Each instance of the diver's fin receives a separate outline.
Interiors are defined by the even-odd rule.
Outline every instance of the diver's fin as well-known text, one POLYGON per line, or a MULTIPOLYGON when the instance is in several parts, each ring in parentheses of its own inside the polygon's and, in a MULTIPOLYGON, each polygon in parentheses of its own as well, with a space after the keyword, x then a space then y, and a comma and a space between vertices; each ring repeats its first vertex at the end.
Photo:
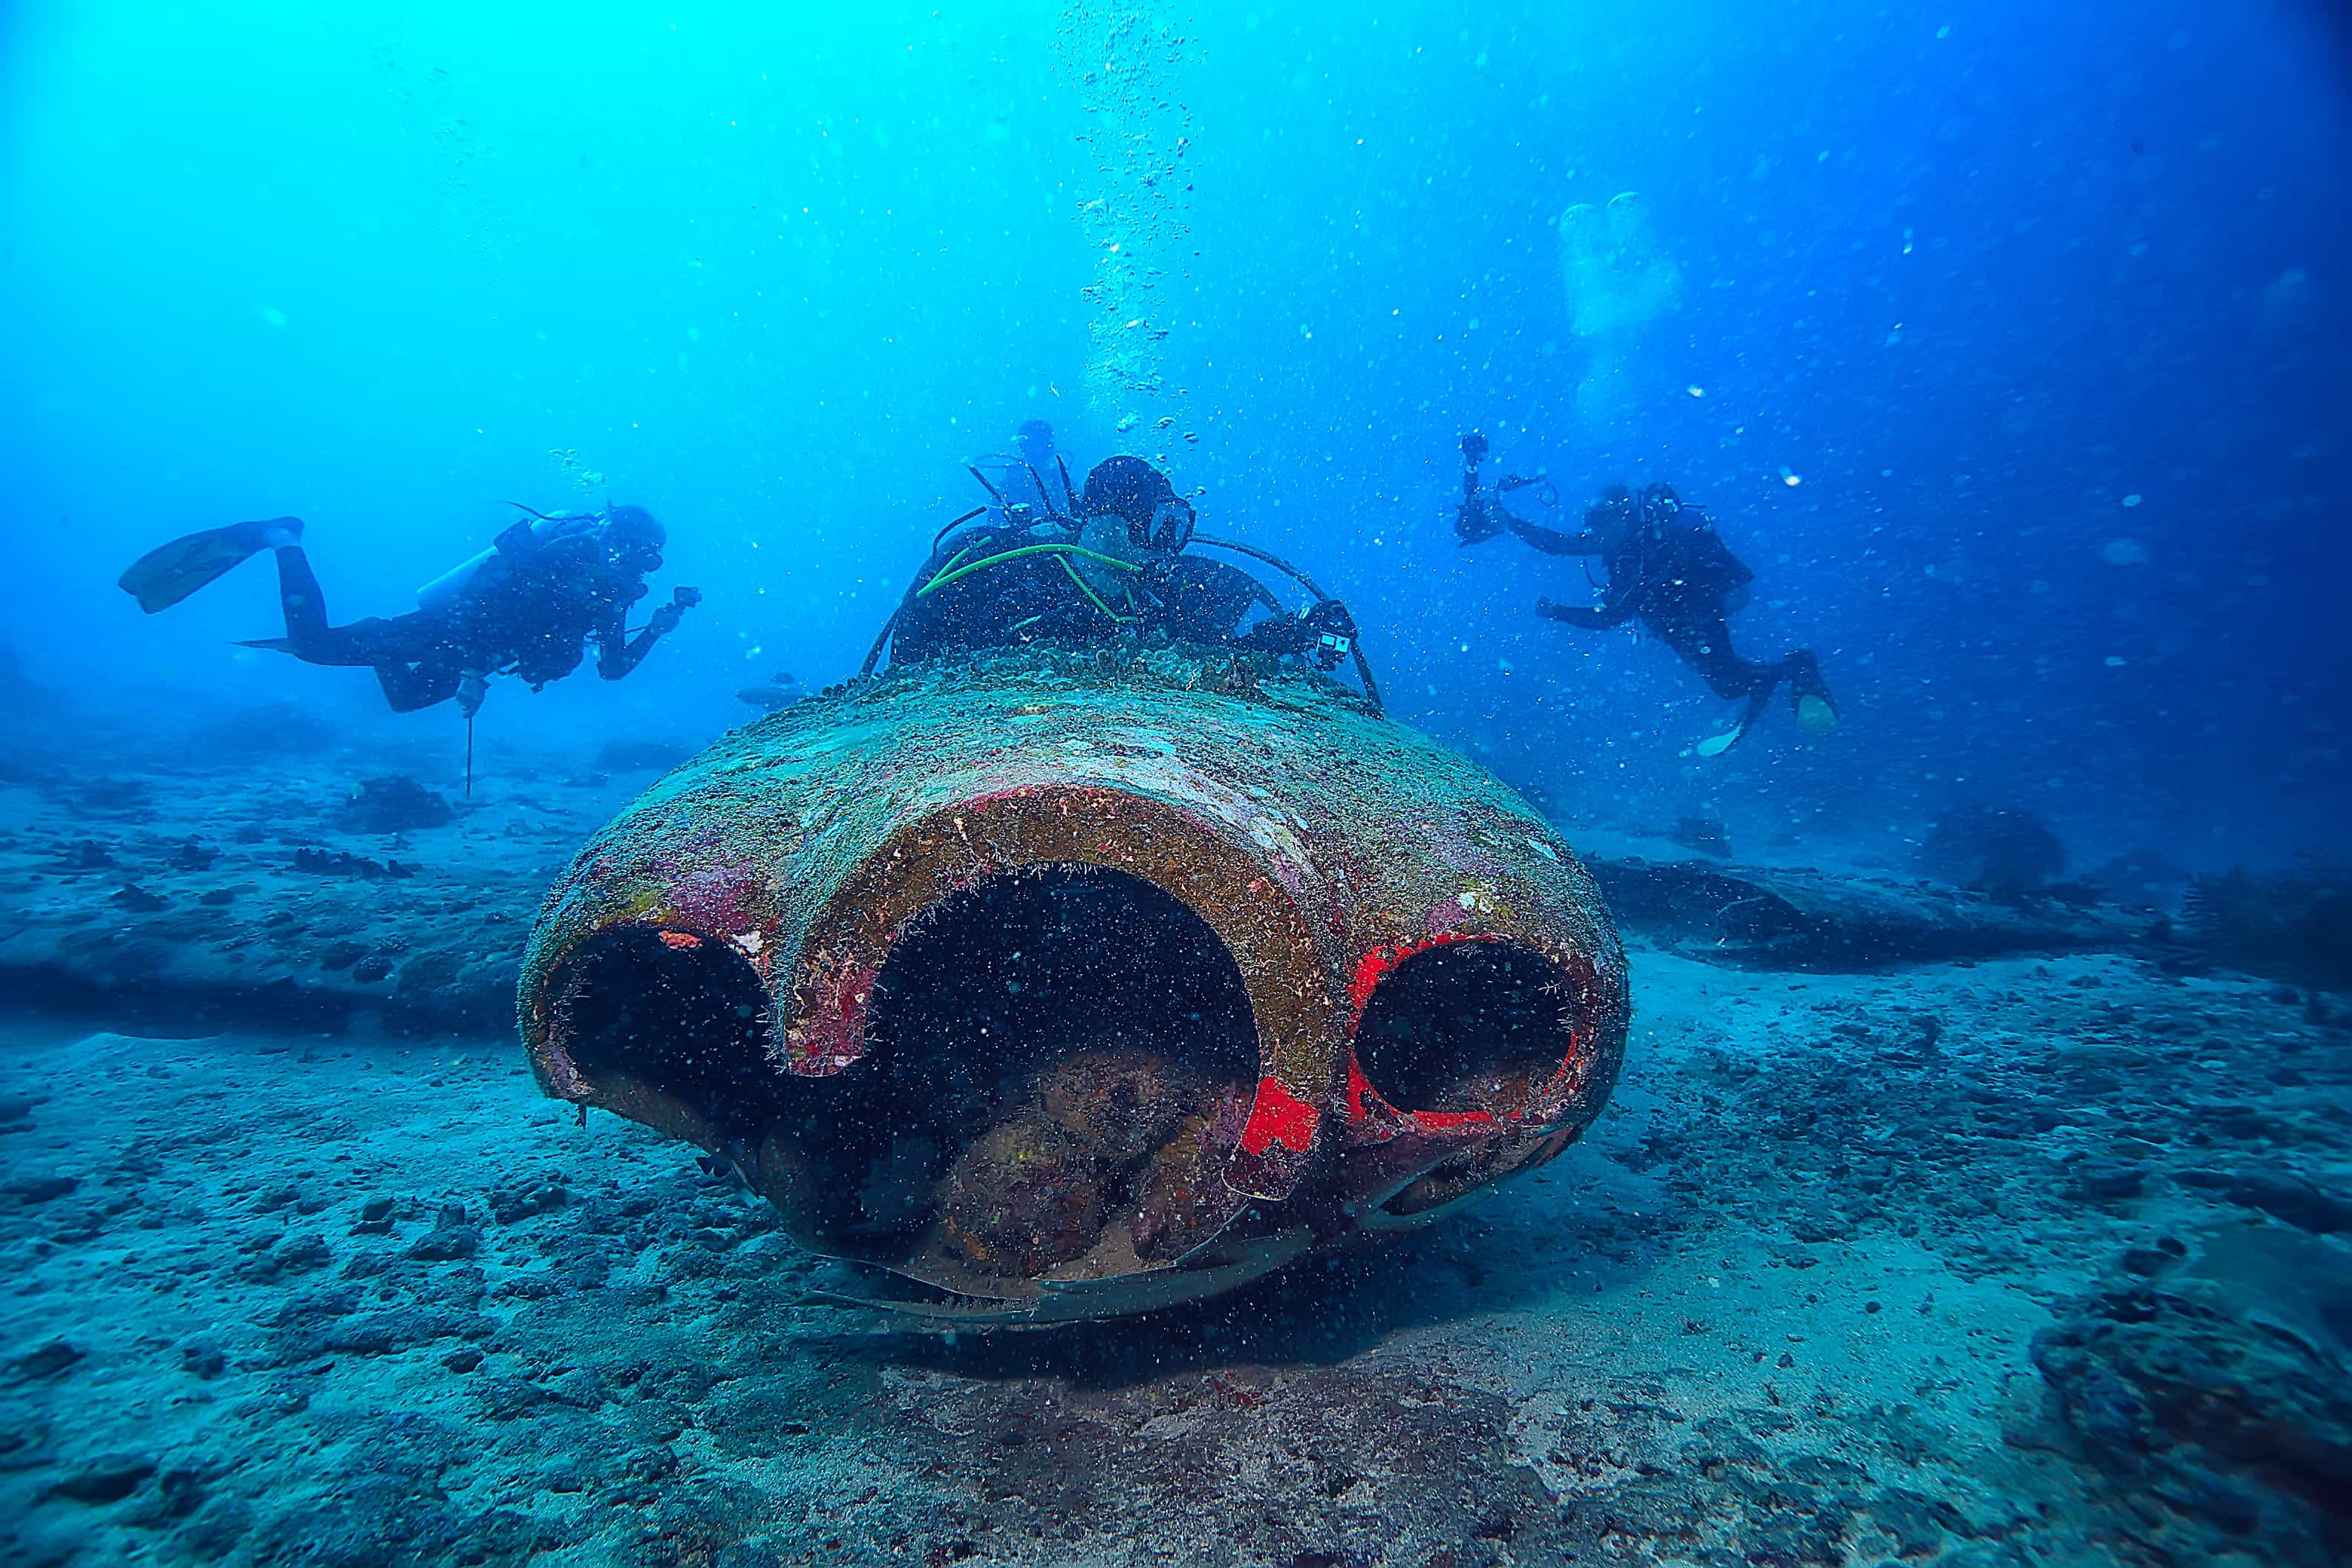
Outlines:
POLYGON ((1745 738, 1765 710, 1770 694, 1769 687, 1751 696, 1746 708, 1738 721, 1730 729, 1706 738, 1696 744, 1694 750, 1701 758, 1712 758, 1723 754, 1745 738))
POLYGON ((1698 757, 1708 758, 1717 756, 1727 751, 1744 736, 1747 725, 1741 724, 1732 729, 1706 738, 1697 742, 1694 748, 1698 757))
POLYGON ((1839 714, 1834 703, 1826 695, 1808 693, 1798 696, 1795 705, 1796 722, 1806 734, 1816 736, 1827 735, 1835 730, 1839 721, 1839 714))
POLYGON ((292 638, 278 637, 237 641, 235 646, 277 651, 292 652, 294 646, 292 638))
POLYGON ((126 569, 118 580, 120 587, 138 600, 143 611, 152 615, 176 604, 280 539, 299 538, 301 524, 299 519, 283 518, 258 521, 248 521, 184 536, 146 553, 126 569))

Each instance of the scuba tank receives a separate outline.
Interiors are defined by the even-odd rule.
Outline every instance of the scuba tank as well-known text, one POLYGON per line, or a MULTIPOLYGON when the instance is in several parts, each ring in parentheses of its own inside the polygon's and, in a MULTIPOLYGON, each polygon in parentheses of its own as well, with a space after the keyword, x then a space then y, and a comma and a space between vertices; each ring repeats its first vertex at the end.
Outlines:
MULTIPOLYGON (((509 563, 505 553, 495 544, 480 551, 417 588, 415 595, 419 609, 429 613, 445 610, 473 591, 491 584, 507 571, 509 563)), ((603 521, 599 513, 561 512, 553 514, 533 513, 529 528, 534 542, 541 545, 593 529, 603 521)))

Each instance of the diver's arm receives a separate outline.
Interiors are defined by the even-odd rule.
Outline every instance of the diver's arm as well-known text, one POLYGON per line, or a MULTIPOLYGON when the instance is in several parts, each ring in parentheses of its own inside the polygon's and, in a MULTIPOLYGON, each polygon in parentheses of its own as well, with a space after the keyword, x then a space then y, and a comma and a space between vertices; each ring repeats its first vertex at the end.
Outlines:
POLYGON ((633 671, 642 661, 656 641, 677 625, 683 612, 675 603, 657 609, 642 630, 633 638, 626 637, 623 614, 616 606, 607 621, 597 628, 597 671, 602 679, 619 680, 633 671))
POLYGON ((599 628, 596 635, 598 646, 597 670, 601 678, 609 680, 620 680, 635 669, 667 628, 657 626, 661 615, 657 612, 656 618, 633 638, 627 638, 619 616, 615 616, 609 625, 599 628))
POLYGON ((1496 510, 1501 511, 1510 531, 1532 547, 1544 553, 1555 555, 1597 555, 1604 553, 1604 546, 1590 530, 1571 535, 1522 519, 1498 505, 1496 510))
POLYGON ((624 643, 625 605, 613 605, 606 613, 608 617, 597 629, 598 671, 603 679, 618 680, 638 666, 656 642, 676 629, 682 621, 687 610, 701 603, 701 594, 695 588, 682 586, 675 589, 672 600, 655 610, 635 637, 624 643))
POLYGON ((1608 603, 1597 607, 1580 606, 1561 605, 1547 597, 1538 597, 1534 607, 1540 616, 1586 629, 1608 629, 1621 625, 1634 614, 1634 605, 1630 596, 1622 603, 1608 603))

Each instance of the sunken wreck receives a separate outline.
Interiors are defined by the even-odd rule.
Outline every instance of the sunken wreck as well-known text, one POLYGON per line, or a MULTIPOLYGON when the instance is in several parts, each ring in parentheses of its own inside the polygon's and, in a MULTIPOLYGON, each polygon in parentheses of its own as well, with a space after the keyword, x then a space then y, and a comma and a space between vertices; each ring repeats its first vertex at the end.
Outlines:
POLYGON ((1012 653, 957 668, 896 668, 753 721, 667 776, 596 835, 549 892, 520 976, 520 1027, 538 1079, 551 1097, 634 1119, 729 1162, 807 1248, 872 1270, 864 1300, 943 1321, 1055 1322, 1145 1310, 1216 1294, 1303 1257, 1431 1223, 1498 1182, 1555 1158, 1600 1111, 1618 1073, 1628 1026, 1623 948, 1594 882, 1541 816, 1497 780, 1328 679, 1261 662, 1162 650, 1139 654, 1012 653))

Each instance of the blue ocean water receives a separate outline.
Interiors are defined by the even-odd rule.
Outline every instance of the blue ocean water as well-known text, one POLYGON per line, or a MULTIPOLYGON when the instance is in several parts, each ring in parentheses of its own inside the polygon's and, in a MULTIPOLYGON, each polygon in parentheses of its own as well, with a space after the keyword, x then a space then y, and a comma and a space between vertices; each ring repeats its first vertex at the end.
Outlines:
MULTIPOLYGON (((2351 714, 2352 25, 2323 0, 1588 5, 1071 0, 873 7, 19 0, 0 8, 0 521, 16 605, 0 629, 0 1558, 34 1563, 1234 1563, 1289 1568, 1565 1561, 1990 1563, 2352 1561, 2352 1163, 2345 750, 2351 714), (1485 763, 1591 859, 1630 940, 1633 1029, 1618 1096, 1582 1142, 1482 1209, 1365 1258, 1320 1257, 1232 1303, 1049 1337, 884 1333, 835 1321, 832 1280, 723 1159, 541 1097, 510 1028, 518 962, 544 892, 592 832, 669 766, 756 716, 746 689, 848 681, 947 524, 985 499, 967 470, 1044 419, 1076 476, 1122 452, 1164 469, 1202 529, 1291 560, 1350 608, 1391 715, 1485 763), (668 531, 646 609, 686 586, 700 598, 625 679, 494 679, 480 714, 390 711, 373 677, 239 645, 284 629, 267 557, 149 616, 116 578, 166 539, 245 521, 299 516, 334 621, 399 615, 523 513, 646 507, 668 531), (1736 747, 1704 751, 1736 713, 1652 634, 1559 625, 1536 601, 1595 602, 1600 564, 1456 534, 1467 434, 1528 520, 1572 531, 1604 485, 1671 483, 1756 574, 1731 635, 1749 658, 1814 651, 1840 722, 1811 734, 1776 700, 1736 747)), ((939 1174, 887 1139, 845 1182, 885 1207, 939 1174)))
MULTIPOLYGON (((2030 805, 2104 855, 2158 847, 2199 866, 2340 845, 2346 397, 2344 37, 2318 6, 1654 7, 1192 7, 1155 19, 1181 39, 1127 108, 1087 107, 1103 21, 1045 4, 819 17, 800 8, 206 7, 28 5, 6 18, 5 498, 26 597, 6 635, 17 660, 89 703, 289 697, 326 713, 368 714, 371 683, 226 648, 276 629, 266 563, 152 624, 110 587, 122 563, 163 537, 249 516, 301 515, 337 615, 387 614, 528 505, 639 500, 669 523, 671 574, 710 595, 686 632, 622 689, 578 681, 495 710, 498 725, 628 734, 663 720, 699 735, 738 715, 727 694, 772 665, 820 683, 847 672, 938 527, 974 496, 959 465, 1045 416, 1075 458, 1161 452, 1212 525, 1293 554, 1355 606, 1408 716, 1561 800, 1762 801, 1786 820, 1905 826, 1960 800, 2030 805), (1571 510, 1610 479, 1666 479, 1708 507, 1760 578, 1742 641, 1818 647, 1848 721, 1835 746, 1801 746, 1779 725, 1710 771, 1680 755, 1717 713, 1664 651, 1535 621, 1533 594, 1582 595, 1576 565, 1450 537, 1461 432, 1491 436, 1496 468, 1552 475, 1571 510), (1089 371, 1105 200, 1159 279, 1146 325, 1166 388, 1136 431, 1089 371), (1593 308, 1568 298, 1559 218, 1638 191, 1671 298, 1593 308), (1097 153, 1122 135, 1180 153, 1181 180, 1149 193, 1097 153)), ((446 749, 446 709, 399 732, 446 749)))

